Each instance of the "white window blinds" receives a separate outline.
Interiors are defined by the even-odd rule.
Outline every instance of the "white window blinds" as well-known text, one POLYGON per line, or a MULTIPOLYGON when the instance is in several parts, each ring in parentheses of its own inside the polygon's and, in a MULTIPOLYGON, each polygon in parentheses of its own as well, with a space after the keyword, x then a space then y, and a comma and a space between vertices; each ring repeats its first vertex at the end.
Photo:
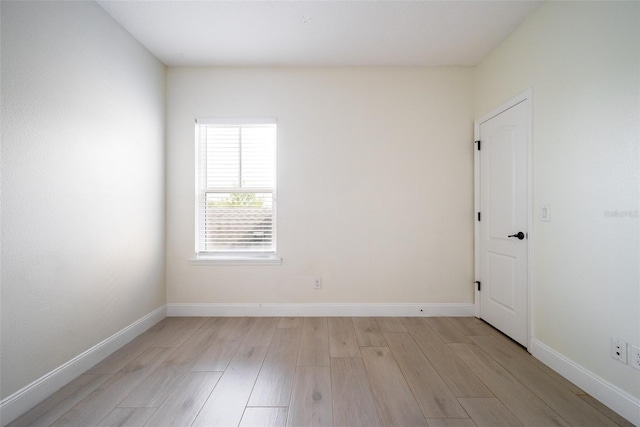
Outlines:
POLYGON ((198 193, 196 246, 198 254, 235 253, 256 253, 263 254, 275 252, 275 174, 276 125, 274 120, 232 121, 198 120, 196 125, 197 145, 198 193))

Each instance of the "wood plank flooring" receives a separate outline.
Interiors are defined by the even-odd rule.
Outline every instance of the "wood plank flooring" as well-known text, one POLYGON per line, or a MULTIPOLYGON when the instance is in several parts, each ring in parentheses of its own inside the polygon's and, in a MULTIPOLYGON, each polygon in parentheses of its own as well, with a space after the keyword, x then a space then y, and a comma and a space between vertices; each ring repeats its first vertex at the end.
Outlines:
POLYGON ((474 318, 166 318, 13 422, 8 426, 152 426, 279 426, 286 427, 327 426, 364 427, 387 426, 458 426, 462 427, 481 426, 633 426, 627 421, 535 359, 521 347, 485 323, 474 318))

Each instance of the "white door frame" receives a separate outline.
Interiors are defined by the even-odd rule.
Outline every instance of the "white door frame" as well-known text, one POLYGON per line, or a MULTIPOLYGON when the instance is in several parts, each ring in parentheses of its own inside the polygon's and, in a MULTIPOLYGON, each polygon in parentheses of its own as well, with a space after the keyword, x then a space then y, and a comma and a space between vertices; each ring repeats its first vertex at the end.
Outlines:
MULTIPOLYGON (((527 158, 528 167, 527 186, 529 207, 527 215, 528 238, 525 239, 527 247, 527 326, 528 331, 527 350, 531 353, 531 343, 534 331, 532 319, 532 293, 533 281, 532 270, 534 234, 532 225, 533 219, 532 167, 533 113, 533 90, 530 88, 478 119, 474 121, 474 141, 479 140, 480 130, 480 124, 490 119, 528 99, 530 103, 530 115, 529 120, 531 132, 527 141, 527 158)), ((475 280, 481 281, 480 274, 480 225, 476 216, 480 209, 480 162, 479 151, 474 143, 474 230, 475 234, 474 251, 474 259, 475 280)), ((475 316, 480 318, 480 293, 475 287, 475 316)))

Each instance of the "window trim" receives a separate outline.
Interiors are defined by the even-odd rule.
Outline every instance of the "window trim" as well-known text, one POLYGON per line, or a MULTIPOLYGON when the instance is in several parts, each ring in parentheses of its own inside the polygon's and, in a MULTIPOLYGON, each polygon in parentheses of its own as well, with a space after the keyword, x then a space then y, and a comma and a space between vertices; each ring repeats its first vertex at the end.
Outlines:
POLYGON ((191 265, 280 265, 283 260, 277 254, 277 156, 277 120, 273 118, 196 118, 194 128, 195 150, 195 204, 195 221, 194 234, 195 257, 188 260, 191 265), (274 144, 274 169, 273 186, 270 192, 273 200, 273 213, 272 238, 274 250, 267 251, 209 252, 200 252, 199 244, 200 236, 200 200, 202 190, 200 187, 201 169, 199 125, 227 125, 232 126, 255 125, 276 125, 276 140, 274 144))
POLYGON ((278 257, 274 252, 268 256, 250 256, 247 254, 242 254, 242 256, 234 256, 236 257, 217 255, 198 255, 194 258, 189 259, 189 264, 200 266, 212 265, 235 266, 240 265, 244 266, 255 265, 282 265, 283 259, 278 257))

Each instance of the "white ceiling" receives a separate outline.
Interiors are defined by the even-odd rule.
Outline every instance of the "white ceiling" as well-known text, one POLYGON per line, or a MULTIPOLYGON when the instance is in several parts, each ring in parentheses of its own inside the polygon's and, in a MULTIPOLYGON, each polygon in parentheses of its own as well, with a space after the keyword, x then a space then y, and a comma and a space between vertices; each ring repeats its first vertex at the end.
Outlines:
POLYGON ((97 0, 98 4, 167 66, 414 66, 475 65, 540 5, 543 1, 487 1, 481 0, 415 1, 269 1, 105 0, 97 0))

